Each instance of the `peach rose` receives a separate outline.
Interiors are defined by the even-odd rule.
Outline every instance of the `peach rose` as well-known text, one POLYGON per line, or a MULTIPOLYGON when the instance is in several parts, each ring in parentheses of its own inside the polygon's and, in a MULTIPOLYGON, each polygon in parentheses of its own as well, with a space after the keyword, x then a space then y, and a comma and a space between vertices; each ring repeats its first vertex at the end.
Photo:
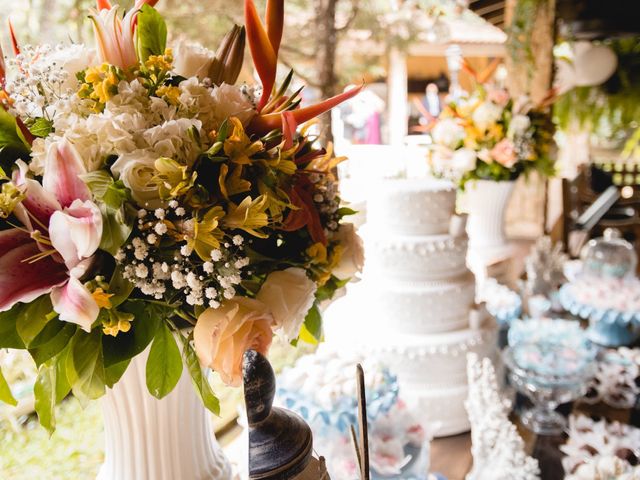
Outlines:
POLYGON ((236 387, 242 385, 242 365, 244 352, 252 348, 264 355, 268 353, 272 340, 273 335, 272 331, 273 317, 268 308, 260 301, 242 297, 235 297, 215 309, 209 308, 201 314, 194 329, 194 336, 195 348, 201 363, 219 373, 223 381, 228 385, 236 387))
POLYGON ((272 272, 267 278, 256 297, 261 302, 270 310, 273 316, 275 327, 286 341, 290 341, 296 339, 307 314, 311 308, 315 300, 316 284, 308 278, 304 269, 293 267, 280 271, 272 272))
POLYGON ((511 168, 516 164, 517 158, 513 142, 505 138, 495 145, 491 151, 491 155, 493 159, 502 165, 507 168, 511 168))

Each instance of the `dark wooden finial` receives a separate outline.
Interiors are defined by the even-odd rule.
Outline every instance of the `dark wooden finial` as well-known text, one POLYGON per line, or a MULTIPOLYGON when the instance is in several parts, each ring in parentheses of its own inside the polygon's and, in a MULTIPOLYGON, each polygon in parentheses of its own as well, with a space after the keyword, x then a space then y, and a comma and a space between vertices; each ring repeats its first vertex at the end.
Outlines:
POLYGON ((250 350, 244 354, 243 374, 244 378, 244 391, 249 427, 249 476, 251 480, 292 480, 306 468, 312 457, 312 434, 309 426, 297 415, 290 411, 273 406, 276 385, 274 371, 266 358, 256 351, 250 350))

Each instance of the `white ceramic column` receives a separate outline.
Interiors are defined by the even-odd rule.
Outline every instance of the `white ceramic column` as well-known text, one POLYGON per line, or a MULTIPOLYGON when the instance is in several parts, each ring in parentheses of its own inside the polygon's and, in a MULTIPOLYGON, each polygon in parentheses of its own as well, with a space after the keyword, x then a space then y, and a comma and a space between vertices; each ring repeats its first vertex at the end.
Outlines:
POLYGON ((164 399, 158 400, 149 394, 145 380, 145 372, 148 350, 133 359, 122 379, 102 399, 105 427, 105 461, 98 475, 97 480, 231 480, 231 469, 214 436, 209 415, 195 391, 186 368, 175 389, 164 399))

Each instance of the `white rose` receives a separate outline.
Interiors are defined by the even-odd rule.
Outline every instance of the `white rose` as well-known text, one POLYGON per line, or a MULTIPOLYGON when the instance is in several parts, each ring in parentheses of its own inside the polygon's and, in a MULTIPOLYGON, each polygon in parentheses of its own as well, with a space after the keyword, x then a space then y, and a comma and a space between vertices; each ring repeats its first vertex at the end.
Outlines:
POLYGON ((220 124, 229 117, 237 117, 245 127, 247 126, 256 113, 254 106, 248 98, 239 87, 222 83, 223 84, 213 90, 212 95, 216 103, 216 116, 220 124))
POLYGON ((528 116, 520 114, 516 114, 511 120, 508 130, 508 137, 513 140, 515 137, 519 137, 525 134, 525 133, 530 126, 531 122, 528 116))
POLYGON ((209 71, 213 62, 215 57, 215 53, 200 45, 183 41, 178 44, 175 50, 174 61, 174 72, 185 78, 196 77, 201 80, 209 76, 209 71))
POLYGON ((454 149, 465 139, 465 131, 463 126, 458 123, 455 119, 447 118, 439 121, 432 130, 431 135, 435 143, 449 148, 454 149))
POLYGON ((452 168, 459 172, 467 172, 475 169, 477 161, 477 155, 475 151, 467 148, 457 149, 453 154, 452 159, 452 168))
POLYGON ((331 273, 340 279, 346 279, 353 278, 357 273, 361 272, 364 264, 364 250, 362 240, 356 232, 355 226, 350 223, 345 224, 341 224, 336 236, 342 250, 342 254, 339 263, 331 273))
POLYGON ((37 60, 37 64, 43 69, 50 68, 54 70, 62 70, 65 78, 61 86, 62 92, 75 91, 79 88, 79 83, 76 77, 77 73, 86 69, 93 64, 96 54, 95 50, 87 47, 81 44, 73 44, 66 46, 60 46, 51 50, 49 54, 41 57, 37 60))
POLYGON ((112 165, 111 170, 131 190, 134 200, 142 207, 157 208, 163 205, 164 202, 160 199, 158 188, 152 180, 157 173, 154 165, 158 156, 153 152, 139 150, 131 153, 120 155, 116 162, 112 165))
POLYGON ((475 124, 481 131, 485 131, 499 120, 502 114, 503 108, 491 102, 484 102, 473 111, 472 119, 475 124))
POLYGON ((298 337, 299 332, 307 314, 315 301, 316 284, 307 277, 305 270, 293 267, 282 271, 271 272, 255 298, 265 304, 269 309, 273 316, 278 333, 288 342, 298 337))

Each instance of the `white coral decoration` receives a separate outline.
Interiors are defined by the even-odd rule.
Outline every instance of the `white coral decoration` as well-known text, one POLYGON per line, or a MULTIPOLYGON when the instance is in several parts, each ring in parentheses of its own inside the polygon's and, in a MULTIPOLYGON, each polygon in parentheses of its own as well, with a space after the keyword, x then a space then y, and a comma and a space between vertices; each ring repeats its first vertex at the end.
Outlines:
POLYGON ((536 243, 530 254, 526 259, 527 285, 528 292, 533 295, 539 294, 548 295, 566 281, 564 274, 564 265, 569 258, 562 251, 563 245, 559 242, 554 245, 550 237, 544 235, 536 243))
POLYGON ((640 480, 640 467, 633 467, 628 463, 617 457, 612 456, 590 459, 576 468, 575 472, 566 476, 564 480, 640 480))
POLYGON ((474 461, 472 471, 467 475, 466 480, 536 480, 540 478, 540 472, 537 460, 526 455, 524 443, 513 424, 508 419, 511 408, 510 402, 500 396, 494 366, 488 358, 481 359, 475 354, 470 352, 467 356, 469 391, 469 395, 465 404, 471 425, 472 453, 474 461))
MULTIPOLYGON (((585 463, 595 464, 600 458, 624 457, 635 452, 640 444, 640 429, 616 422, 607 422, 603 420, 597 422, 585 416, 577 416, 571 415, 569 419, 568 441, 559 448, 566 455, 562 461, 564 470, 569 474, 577 474, 580 466, 585 463)), ((639 477, 608 477, 601 478, 625 478, 634 479, 639 477)), ((585 477, 572 477, 576 478, 587 478, 585 477)), ((588 477, 594 479, 599 477, 588 477)))
POLYGON ((588 403, 596 403, 601 401, 616 408, 632 408, 640 396, 640 386, 637 382, 640 377, 640 348, 631 348, 624 347, 614 350, 608 350, 598 364, 598 370, 590 385, 590 394, 582 400, 588 403))

